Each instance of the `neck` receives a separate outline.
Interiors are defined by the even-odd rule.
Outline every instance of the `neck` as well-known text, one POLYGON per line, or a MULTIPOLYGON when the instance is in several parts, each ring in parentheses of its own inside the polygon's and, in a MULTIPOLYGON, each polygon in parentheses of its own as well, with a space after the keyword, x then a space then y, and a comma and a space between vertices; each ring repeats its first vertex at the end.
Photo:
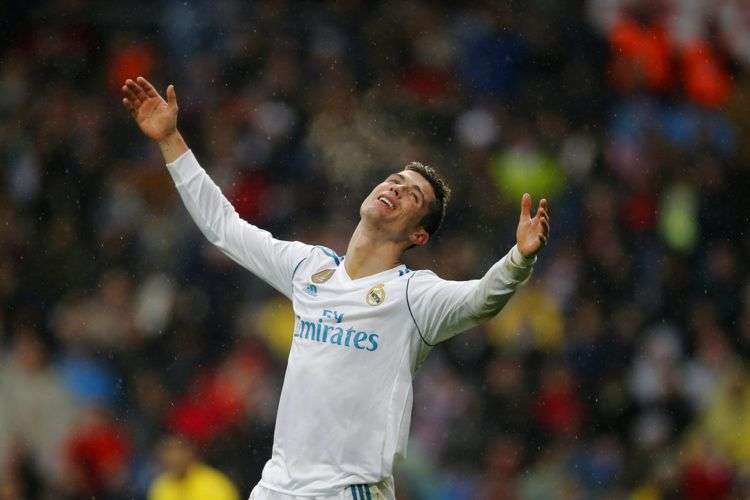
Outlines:
POLYGON ((355 230, 349 242, 344 263, 346 271, 350 278, 356 279, 376 274, 399 265, 404 248, 403 244, 395 242, 385 238, 376 231, 369 230, 361 220, 355 230))

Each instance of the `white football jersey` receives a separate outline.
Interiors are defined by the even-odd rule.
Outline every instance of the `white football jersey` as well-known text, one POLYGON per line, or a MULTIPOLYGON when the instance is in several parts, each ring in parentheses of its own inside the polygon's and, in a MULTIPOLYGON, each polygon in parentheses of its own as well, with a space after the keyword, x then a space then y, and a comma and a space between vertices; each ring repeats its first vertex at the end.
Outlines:
POLYGON ((405 455, 412 408, 412 377, 432 346, 497 314, 518 286, 528 278, 534 260, 524 259, 515 247, 480 279, 460 282, 442 280, 429 270, 413 271, 403 265, 355 280, 348 276, 344 258, 325 247, 278 240, 262 230, 242 220, 189 151, 168 166, 184 204, 205 236, 226 254, 292 300, 295 317, 293 340, 278 408, 272 456, 264 468, 260 484, 268 489, 291 495, 333 495, 352 485, 376 483, 392 475, 395 458, 405 455))

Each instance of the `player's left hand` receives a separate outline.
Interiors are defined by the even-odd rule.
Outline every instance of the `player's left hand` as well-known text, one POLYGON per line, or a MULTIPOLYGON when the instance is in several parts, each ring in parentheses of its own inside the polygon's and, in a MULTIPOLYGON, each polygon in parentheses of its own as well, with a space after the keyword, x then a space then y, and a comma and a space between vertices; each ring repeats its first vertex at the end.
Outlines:
POLYGON ((536 214, 532 219, 531 214, 532 201, 530 194, 526 193, 522 196, 521 205, 521 210, 519 223, 516 235, 518 249, 524 257, 532 257, 547 243, 550 228, 549 215, 550 212, 548 203, 546 199, 542 199, 539 204, 536 214))

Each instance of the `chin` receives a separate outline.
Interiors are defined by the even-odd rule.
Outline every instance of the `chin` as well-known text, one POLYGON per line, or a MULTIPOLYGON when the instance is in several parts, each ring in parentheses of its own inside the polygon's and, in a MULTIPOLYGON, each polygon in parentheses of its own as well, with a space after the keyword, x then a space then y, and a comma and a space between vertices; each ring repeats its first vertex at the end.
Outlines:
POLYGON ((361 219, 371 224, 376 226, 381 225, 384 221, 383 214, 378 211, 377 207, 364 207, 360 212, 361 219))
POLYGON ((373 203, 364 205, 360 211, 360 215, 361 219, 371 226, 378 228, 383 229, 392 225, 394 221, 392 215, 381 208, 378 204, 373 203))
POLYGON ((363 215, 367 214, 371 217, 375 217, 380 218, 385 214, 377 200, 371 200, 367 199, 362 205, 360 209, 360 215, 365 216, 363 215))

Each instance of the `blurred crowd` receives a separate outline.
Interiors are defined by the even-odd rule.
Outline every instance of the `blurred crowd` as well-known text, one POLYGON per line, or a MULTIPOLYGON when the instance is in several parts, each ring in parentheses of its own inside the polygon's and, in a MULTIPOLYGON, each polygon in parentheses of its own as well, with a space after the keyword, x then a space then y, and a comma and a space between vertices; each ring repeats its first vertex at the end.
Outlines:
POLYGON ((393 1, 159 1, 134 4, 113 1, 33 0, 0 4, 0 417, 0 499, 170 499, 189 481, 196 499, 206 487, 220 499, 246 498, 270 455, 274 420, 294 319, 288 302, 205 242, 180 203, 156 147, 142 137, 119 102, 122 81, 143 74, 161 89, 174 82, 180 104, 179 127, 200 160, 243 217, 282 238, 321 243, 343 254, 363 197, 382 176, 415 159, 433 165, 451 179, 455 193, 445 225, 433 244, 407 252, 409 268, 431 268, 446 279, 476 279, 513 244, 521 192, 551 199, 553 234, 529 282, 493 321, 449 341, 433 352, 416 376, 414 413, 408 457, 397 468, 399 499, 750 499, 750 281, 748 277, 750 198, 750 5, 739 0, 630 0, 461 2, 393 1))

